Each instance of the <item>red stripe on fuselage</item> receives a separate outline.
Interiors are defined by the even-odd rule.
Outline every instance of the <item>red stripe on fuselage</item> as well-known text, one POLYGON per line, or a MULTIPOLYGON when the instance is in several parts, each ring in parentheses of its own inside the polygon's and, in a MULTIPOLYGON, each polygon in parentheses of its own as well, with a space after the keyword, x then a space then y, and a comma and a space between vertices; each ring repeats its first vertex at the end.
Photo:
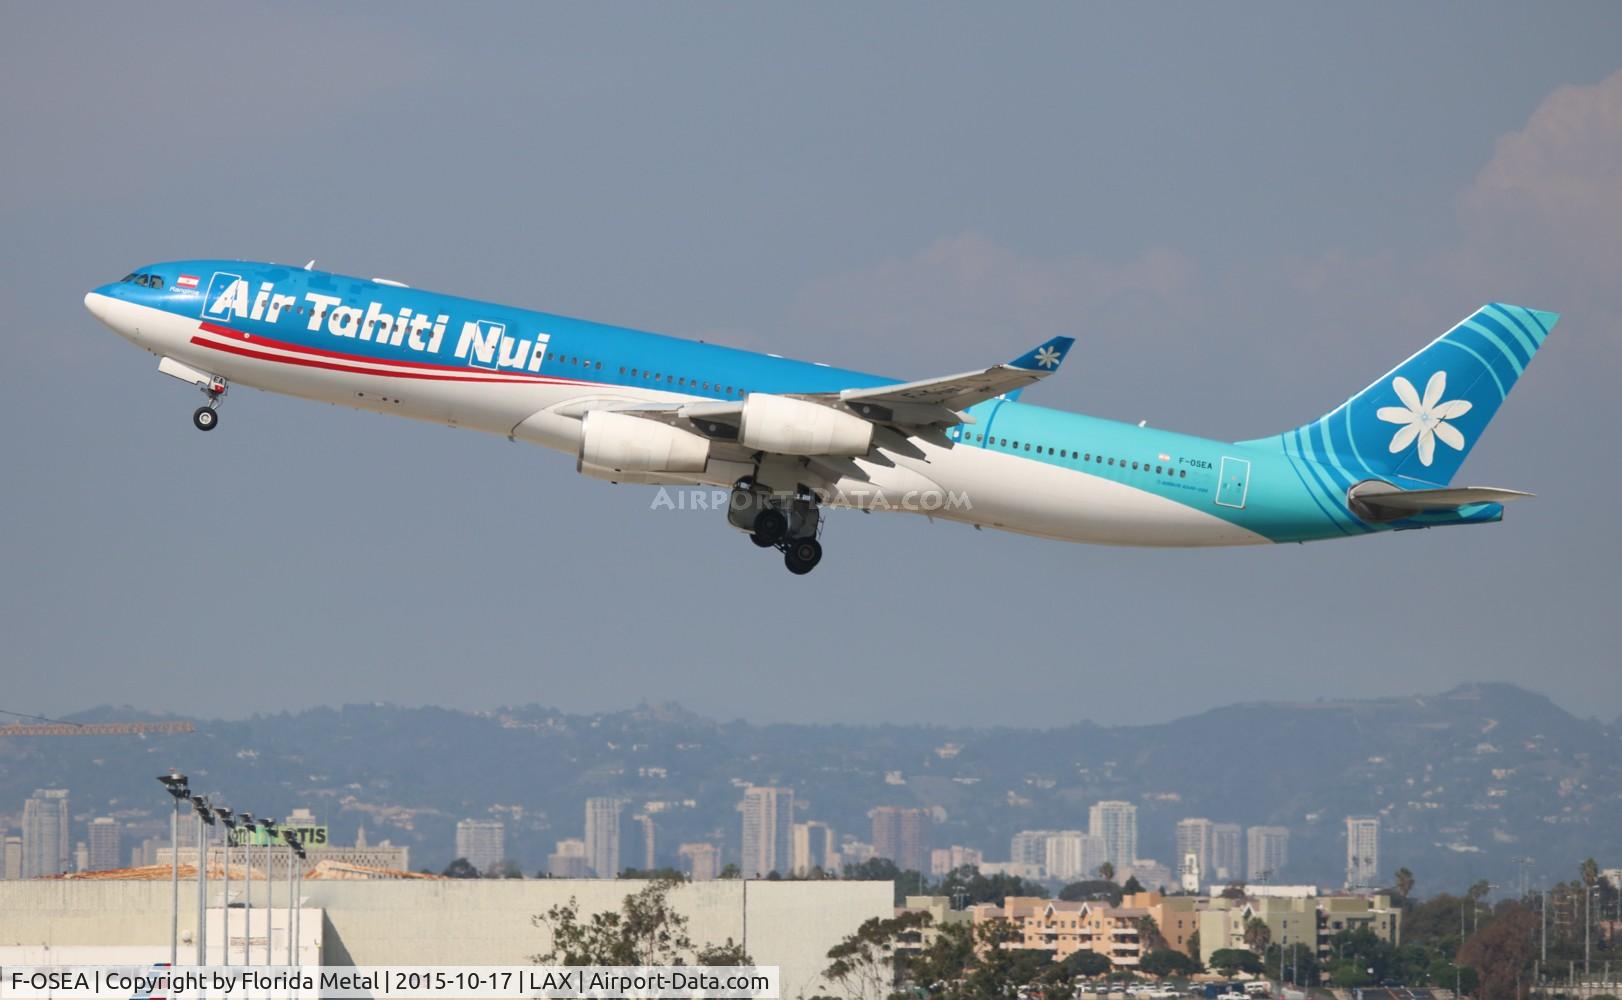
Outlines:
POLYGON ((404 378, 454 381, 594 385, 598 383, 524 372, 492 371, 487 375, 475 374, 485 369, 453 367, 429 363, 378 358, 311 347, 252 334, 207 322, 200 322, 200 329, 216 336, 229 338, 234 342, 228 345, 194 336, 190 343, 252 358, 362 374, 404 378), (408 368, 417 371, 382 371, 320 361, 307 357, 292 358, 269 354, 240 347, 240 343, 259 344, 276 349, 343 362, 359 362, 408 368))

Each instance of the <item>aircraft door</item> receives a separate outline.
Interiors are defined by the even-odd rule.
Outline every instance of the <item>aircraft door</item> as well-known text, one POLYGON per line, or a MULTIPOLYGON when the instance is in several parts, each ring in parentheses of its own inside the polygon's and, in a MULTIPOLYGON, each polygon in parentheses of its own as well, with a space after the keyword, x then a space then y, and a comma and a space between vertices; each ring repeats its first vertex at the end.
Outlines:
POLYGON ((1219 482, 1215 502, 1218 505, 1242 510, 1246 505, 1250 464, 1248 460, 1224 456, 1221 460, 1219 471, 1219 482))

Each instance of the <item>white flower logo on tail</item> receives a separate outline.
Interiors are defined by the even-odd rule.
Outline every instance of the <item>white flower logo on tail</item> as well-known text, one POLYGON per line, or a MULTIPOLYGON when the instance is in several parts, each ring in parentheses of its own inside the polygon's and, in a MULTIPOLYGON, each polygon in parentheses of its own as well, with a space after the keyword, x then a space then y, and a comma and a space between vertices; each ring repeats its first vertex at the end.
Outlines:
POLYGON ((1422 464, 1428 467, 1432 464, 1436 439, 1461 452, 1465 446, 1464 436, 1448 422, 1470 411, 1472 404, 1466 400, 1441 401, 1446 389, 1446 371, 1437 371, 1429 379, 1422 399, 1411 382, 1403 376, 1396 377, 1391 385, 1404 406, 1379 407, 1376 415, 1380 421, 1402 425, 1390 440, 1389 451, 1394 454, 1401 452, 1417 440, 1419 457, 1422 464))
POLYGON ((1035 356, 1036 363, 1043 368, 1054 368, 1059 364, 1061 357, 1059 351, 1052 347, 1044 347, 1037 352, 1035 356))

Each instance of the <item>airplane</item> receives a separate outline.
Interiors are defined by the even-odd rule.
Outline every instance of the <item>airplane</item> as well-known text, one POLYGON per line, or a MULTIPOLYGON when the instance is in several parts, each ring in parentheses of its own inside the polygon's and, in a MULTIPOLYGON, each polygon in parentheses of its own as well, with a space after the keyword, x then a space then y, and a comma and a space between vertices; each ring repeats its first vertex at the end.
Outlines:
POLYGON ((1075 340, 1058 335, 1007 362, 964 373, 907 381, 410 288, 401 282, 270 263, 199 259, 153 264, 87 293, 85 306, 102 324, 159 358, 158 371, 199 387, 207 399, 192 415, 198 430, 217 428, 221 404, 231 384, 497 434, 569 453, 583 475, 614 482, 728 488, 725 521, 760 547, 781 551, 788 571, 802 576, 820 563, 824 507, 906 512, 1050 539, 1125 546, 1206 547, 1306 541, 1501 520, 1505 503, 1531 495, 1510 489, 1450 486, 1463 461, 1559 317, 1554 312, 1489 303, 1319 419, 1265 438, 1226 442, 1031 405, 1018 398, 1026 388, 1057 372, 1075 340))

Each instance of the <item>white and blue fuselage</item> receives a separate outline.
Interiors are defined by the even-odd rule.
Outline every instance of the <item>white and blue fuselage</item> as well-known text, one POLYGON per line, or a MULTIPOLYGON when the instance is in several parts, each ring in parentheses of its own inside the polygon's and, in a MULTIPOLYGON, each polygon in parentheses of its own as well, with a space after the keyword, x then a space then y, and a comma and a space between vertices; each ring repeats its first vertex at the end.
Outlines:
MULTIPOLYGON (((264 263, 191 260, 154 265, 88 293, 85 304, 98 319, 210 393, 210 412, 197 426, 213 427, 213 406, 230 384, 498 434, 578 455, 582 471, 621 481, 733 486, 744 476, 785 492, 807 487, 823 505, 919 511, 935 517, 1054 539, 1134 546, 1224 546, 1334 538, 1386 529, 1499 520, 1501 503, 1445 486, 1556 319, 1552 314, 1497 304, 1487 306, 1321 419, 1280 435, 1242 443, 1224 442, 1025 404, 1003 394, 940 410, 941 393, 921 392, 947 419, 909 419, 892 398, 865 449, 797 447, 786 453, 749 446, 750 432, 720 427, 756 396, 827 402, 846 421, 863 412, 854 396, 886 400, 882 390, 917 383, 424 291, 395 283, 264 263), (638 415, 654 435, 658 454, 680 452, 687 437, 714 434, 715 447, 695 462, 616 473, 591 466, 583 437, 592 411, 638 415), (1369 506, 1358 497, 1414 492, 1408 506, 1369 506)), ((1056 366, 1069 339, 1038 360, 992 370, 1041 376, 1056 366)))

